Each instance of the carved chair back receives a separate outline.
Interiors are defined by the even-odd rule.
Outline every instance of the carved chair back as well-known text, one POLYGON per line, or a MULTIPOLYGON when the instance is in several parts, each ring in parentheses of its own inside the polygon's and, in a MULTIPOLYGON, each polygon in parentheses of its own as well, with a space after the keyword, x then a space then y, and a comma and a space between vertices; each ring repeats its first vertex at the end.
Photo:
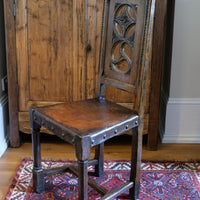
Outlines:
POLYGON ((148 20, 150 20, 150 5, 151 0, 104 0, 104 9, 102 29, 102 34, 100 52, 99 70, 96 94, 96 97, 105 98, 105 94, 106 84, 128 92, 133 93, 135 103, 134 109, 138 112, 141 101, 142 92, 142 87, 146 86, 147 70, 145 72, 143 66, 145 66, 145 59, 149 60, 149 47, 146 46, 147 40, 152 39, 147 36, 151 34, 146 26, 148 20), (149 12, 145 12, 147 8, 149 12), (147 13, 147 16, 144 15, 147 13))

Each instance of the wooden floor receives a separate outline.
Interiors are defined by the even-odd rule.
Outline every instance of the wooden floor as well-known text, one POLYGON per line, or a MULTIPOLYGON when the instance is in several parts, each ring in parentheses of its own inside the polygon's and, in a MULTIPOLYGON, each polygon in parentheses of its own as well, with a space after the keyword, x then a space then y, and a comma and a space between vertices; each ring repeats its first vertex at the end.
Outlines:
MULTIPOLYGON (((28 158, 32 157, 32 147, 30 142, 26 141, 26 143, 23 143, 20 148, 8 148, 4 155, 0 159, 0 200, 3 200, 5 196, 12 179, 16 172, 17 168, 21 161, 24 157, 28 157, 28 158)), ((200 160, 200 144, 159 144, 157 151, 148 151, 145 144, 143 145, 142 158, 144 160, 180 160, 184 161, 191 160, 200 160)), ((75 154, 73 146, 56 140, 52 141, 47 141, 43 140, 41 145, 42 153, 42 158, 67 159, 75 159, 75 154)), ((124 136, 122 137, 116 137, 117 139, 112 140, 105 144, 105 160, 124 159, 130 159, 130 147, 131 149, 130 140, 130 136, 124 136)), ((92 148, 91 156, 95 155, 92 148)))

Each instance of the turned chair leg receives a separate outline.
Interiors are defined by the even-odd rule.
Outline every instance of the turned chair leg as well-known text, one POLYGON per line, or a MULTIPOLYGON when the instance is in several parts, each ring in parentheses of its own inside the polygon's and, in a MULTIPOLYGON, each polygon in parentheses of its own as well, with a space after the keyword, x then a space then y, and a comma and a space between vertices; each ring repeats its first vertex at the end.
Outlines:
POLYGON ((95 165, 95 176, 99 177, 103 176, 104 170, 104 143, 102 143, 96 146, 95 147, 95 159, 99 160, 98 161, 98 163, 99 164, 95 165))
POLYGON ((136 199, 138 198, 140 189, 140 171, 141 163, 142 139, 142 134, 138 135, 138 127, 134 128, 133 127, 132 144, 132 151, 131 166, 130 181, 134 181, 134 185, 133 188, 131 188, 129 192, 130 196, 130 198, 135 200, 136 199))
POLYGON ((41 164, 41 160, 40 143, 40 128, 41 128, 38 124, 34 123, 32 125, 32 140, 33 158, 33 190, 38 193, 40 193, 44 191, 44 177, 43 170, 41 164))

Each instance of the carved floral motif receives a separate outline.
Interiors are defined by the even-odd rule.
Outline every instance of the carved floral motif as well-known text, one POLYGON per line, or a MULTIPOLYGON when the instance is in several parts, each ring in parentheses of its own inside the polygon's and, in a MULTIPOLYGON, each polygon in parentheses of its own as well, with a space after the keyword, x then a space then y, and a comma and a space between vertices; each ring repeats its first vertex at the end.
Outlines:
POLYGON ((132 64, 132 56, 134 45, 135 29, 136 21, 137 7, 136 5, 120 4, 116 4, 113 22, 114 27, 113 31, 113 35, 111 53, 112 54, 111 59, 110 68, 118 73, 129 74, 132 64))

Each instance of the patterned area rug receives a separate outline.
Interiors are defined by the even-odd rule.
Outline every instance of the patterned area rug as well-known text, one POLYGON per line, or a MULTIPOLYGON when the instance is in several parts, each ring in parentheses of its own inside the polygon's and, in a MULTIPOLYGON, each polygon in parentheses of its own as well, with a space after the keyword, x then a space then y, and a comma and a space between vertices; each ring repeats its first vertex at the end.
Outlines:
MULTIPOLYGON (((139 199, 144 200, 200 200, 200 162, 142 162, 141 167, 142 168, 141 175, 141 189, 139 199)), ((45 199, 51 200, 56 199, 61 200, 68 199, 73 200, 77 199, 77 178, 69 173, 65 173, 48 177, 45 180, 45 191, 41 194, 36 194, 32 192, 32 173, 31 175, 32 167, 32 160, 28 159, 23 159, 11 184, 8 192, 4 200, 47 200, 45 199)), ((99 183, 109 190, 119 186, 129 178, 130 161, 106 161, 104 167, 105 173, 103 178, 93 178, 99 183)), ((44 168, 56 167, 71 163, 73 161, 48 160, 44 160, 42 164, 44 168)), ((90 187, 88 191, 90 200, 97 200, 102 197, 90 187)), ((119 200, 129 199, 127 193, 126 193, 117 198, 119 200)), ((93 171, 92 166, 88 170, 93 171)))

